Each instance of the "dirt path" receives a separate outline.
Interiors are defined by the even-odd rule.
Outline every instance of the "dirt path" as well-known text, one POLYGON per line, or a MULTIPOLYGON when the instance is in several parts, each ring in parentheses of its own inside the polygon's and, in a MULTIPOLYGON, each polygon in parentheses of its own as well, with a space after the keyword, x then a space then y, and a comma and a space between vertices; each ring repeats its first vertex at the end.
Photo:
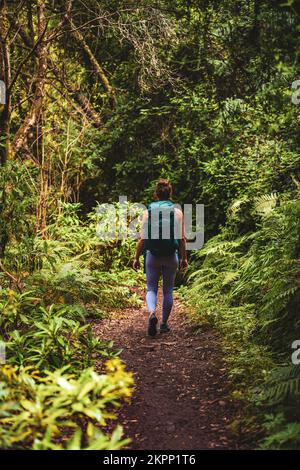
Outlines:
POLYGON ((132 438, 131 449, 161 450, 216 449, 240 449, 246 447, 236 442, 237 436, 233 437, 228 426, 234 418, 236 410, 228 395, 225 371, 215 337, 208 331, 196 334, 189 322, 182 305, 176 299, 170 323, 172 330, 169 334, 158 334, 154 339, 146 336, 147 315, 145 309, 126 309, 103 320, 93 322, 93 329, 96 335, 105 339, 110 338, 114 341, 115 346, 123 349, 121 356, 125 361, 129 370, 135 371, 136 390, 131 404, 125 405, 120 412, 119 422, 123 424, 125 435, 132 438))

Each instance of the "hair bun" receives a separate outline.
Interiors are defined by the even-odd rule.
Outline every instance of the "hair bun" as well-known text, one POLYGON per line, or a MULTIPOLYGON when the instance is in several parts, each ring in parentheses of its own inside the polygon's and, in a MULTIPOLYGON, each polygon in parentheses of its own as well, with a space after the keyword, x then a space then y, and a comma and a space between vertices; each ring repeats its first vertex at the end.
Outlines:
POLYGON ((172 191, 172 187, 170 182, 166 179, 160 178, 157 183, 156 186, 155 194, 158 198, 159 199, 169 199, 171 195, 172 191))

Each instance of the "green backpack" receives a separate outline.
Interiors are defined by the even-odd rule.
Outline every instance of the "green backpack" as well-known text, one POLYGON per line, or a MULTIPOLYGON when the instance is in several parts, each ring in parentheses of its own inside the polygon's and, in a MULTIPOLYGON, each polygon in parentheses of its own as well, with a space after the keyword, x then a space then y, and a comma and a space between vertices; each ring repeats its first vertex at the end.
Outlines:
POLYGON ((155 256, 159 257, 170 256, 176 252, 179 248, 179 240, 174 237, 176 219, 175 218, 175 208, 173 202, 169 201, 158 201, 156 202, 152 202, 148 207, 148 223, 145 232, 149 235, 145 239, 145 252, 148 250, 155 256))

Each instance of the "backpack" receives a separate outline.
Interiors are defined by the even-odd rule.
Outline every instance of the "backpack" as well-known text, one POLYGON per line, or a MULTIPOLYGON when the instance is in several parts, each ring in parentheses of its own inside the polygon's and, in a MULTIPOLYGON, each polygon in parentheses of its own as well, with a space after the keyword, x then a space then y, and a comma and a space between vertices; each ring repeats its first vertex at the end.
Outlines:
POLYGON ((176 221, 175 216, 175 209, 174 204, 170 201, 159 201, 153 202, 148 206, 148 223, 145 231, 147 235, 145 238, 145 251, 149 250, 153 255, 159 257, 170 256, 178 250, 179 246, 179 240, 175 239, 174 232, 175 234, 175 225, 176 221))

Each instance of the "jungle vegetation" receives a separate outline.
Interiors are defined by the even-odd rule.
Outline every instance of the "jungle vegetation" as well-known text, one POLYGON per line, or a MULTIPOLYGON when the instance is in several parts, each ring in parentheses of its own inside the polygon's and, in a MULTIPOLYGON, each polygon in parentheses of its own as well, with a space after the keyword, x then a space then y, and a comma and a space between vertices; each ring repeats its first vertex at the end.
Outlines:
POLYGON ((300 5, 294 0, 143 0, 136 2, 129 0, 0 0, 0 72, 1 88, 0 125, 0 338, 6 344, 7 362, 0 370, 0 448, 45 449, 116 449, 125 445, 119 424, 111 436, 104 427, 116 408, 133 393, 133 378, 108 340, 105 344, 94 338, 87 318, 99 318, 115 308, 139 304, 140 300, 130 289, 141 281, 142 275, 131 270, 134 241, 105 241, 96 236, 97 204, 117 203, 119 195, 126 195, 129 203, 150 201, 154 183, 160 176, 172 180, 174 197, 180 203, 205 204, 205 247, 190 253, 190 266, 179 290, 199 328, 209 324, 219 333, 235 399, 246 402, 248 425, 258 431, 260 448, 300 448, 300 366, 291 362, 292 343, 300 337, 299 301, 300 297, 300 199, 300 108, 298 102, 300 5), (100 359, 103 371, 95 371, 94 363, 100 359), (63 428, 66 439, 59 439, 63 428))

